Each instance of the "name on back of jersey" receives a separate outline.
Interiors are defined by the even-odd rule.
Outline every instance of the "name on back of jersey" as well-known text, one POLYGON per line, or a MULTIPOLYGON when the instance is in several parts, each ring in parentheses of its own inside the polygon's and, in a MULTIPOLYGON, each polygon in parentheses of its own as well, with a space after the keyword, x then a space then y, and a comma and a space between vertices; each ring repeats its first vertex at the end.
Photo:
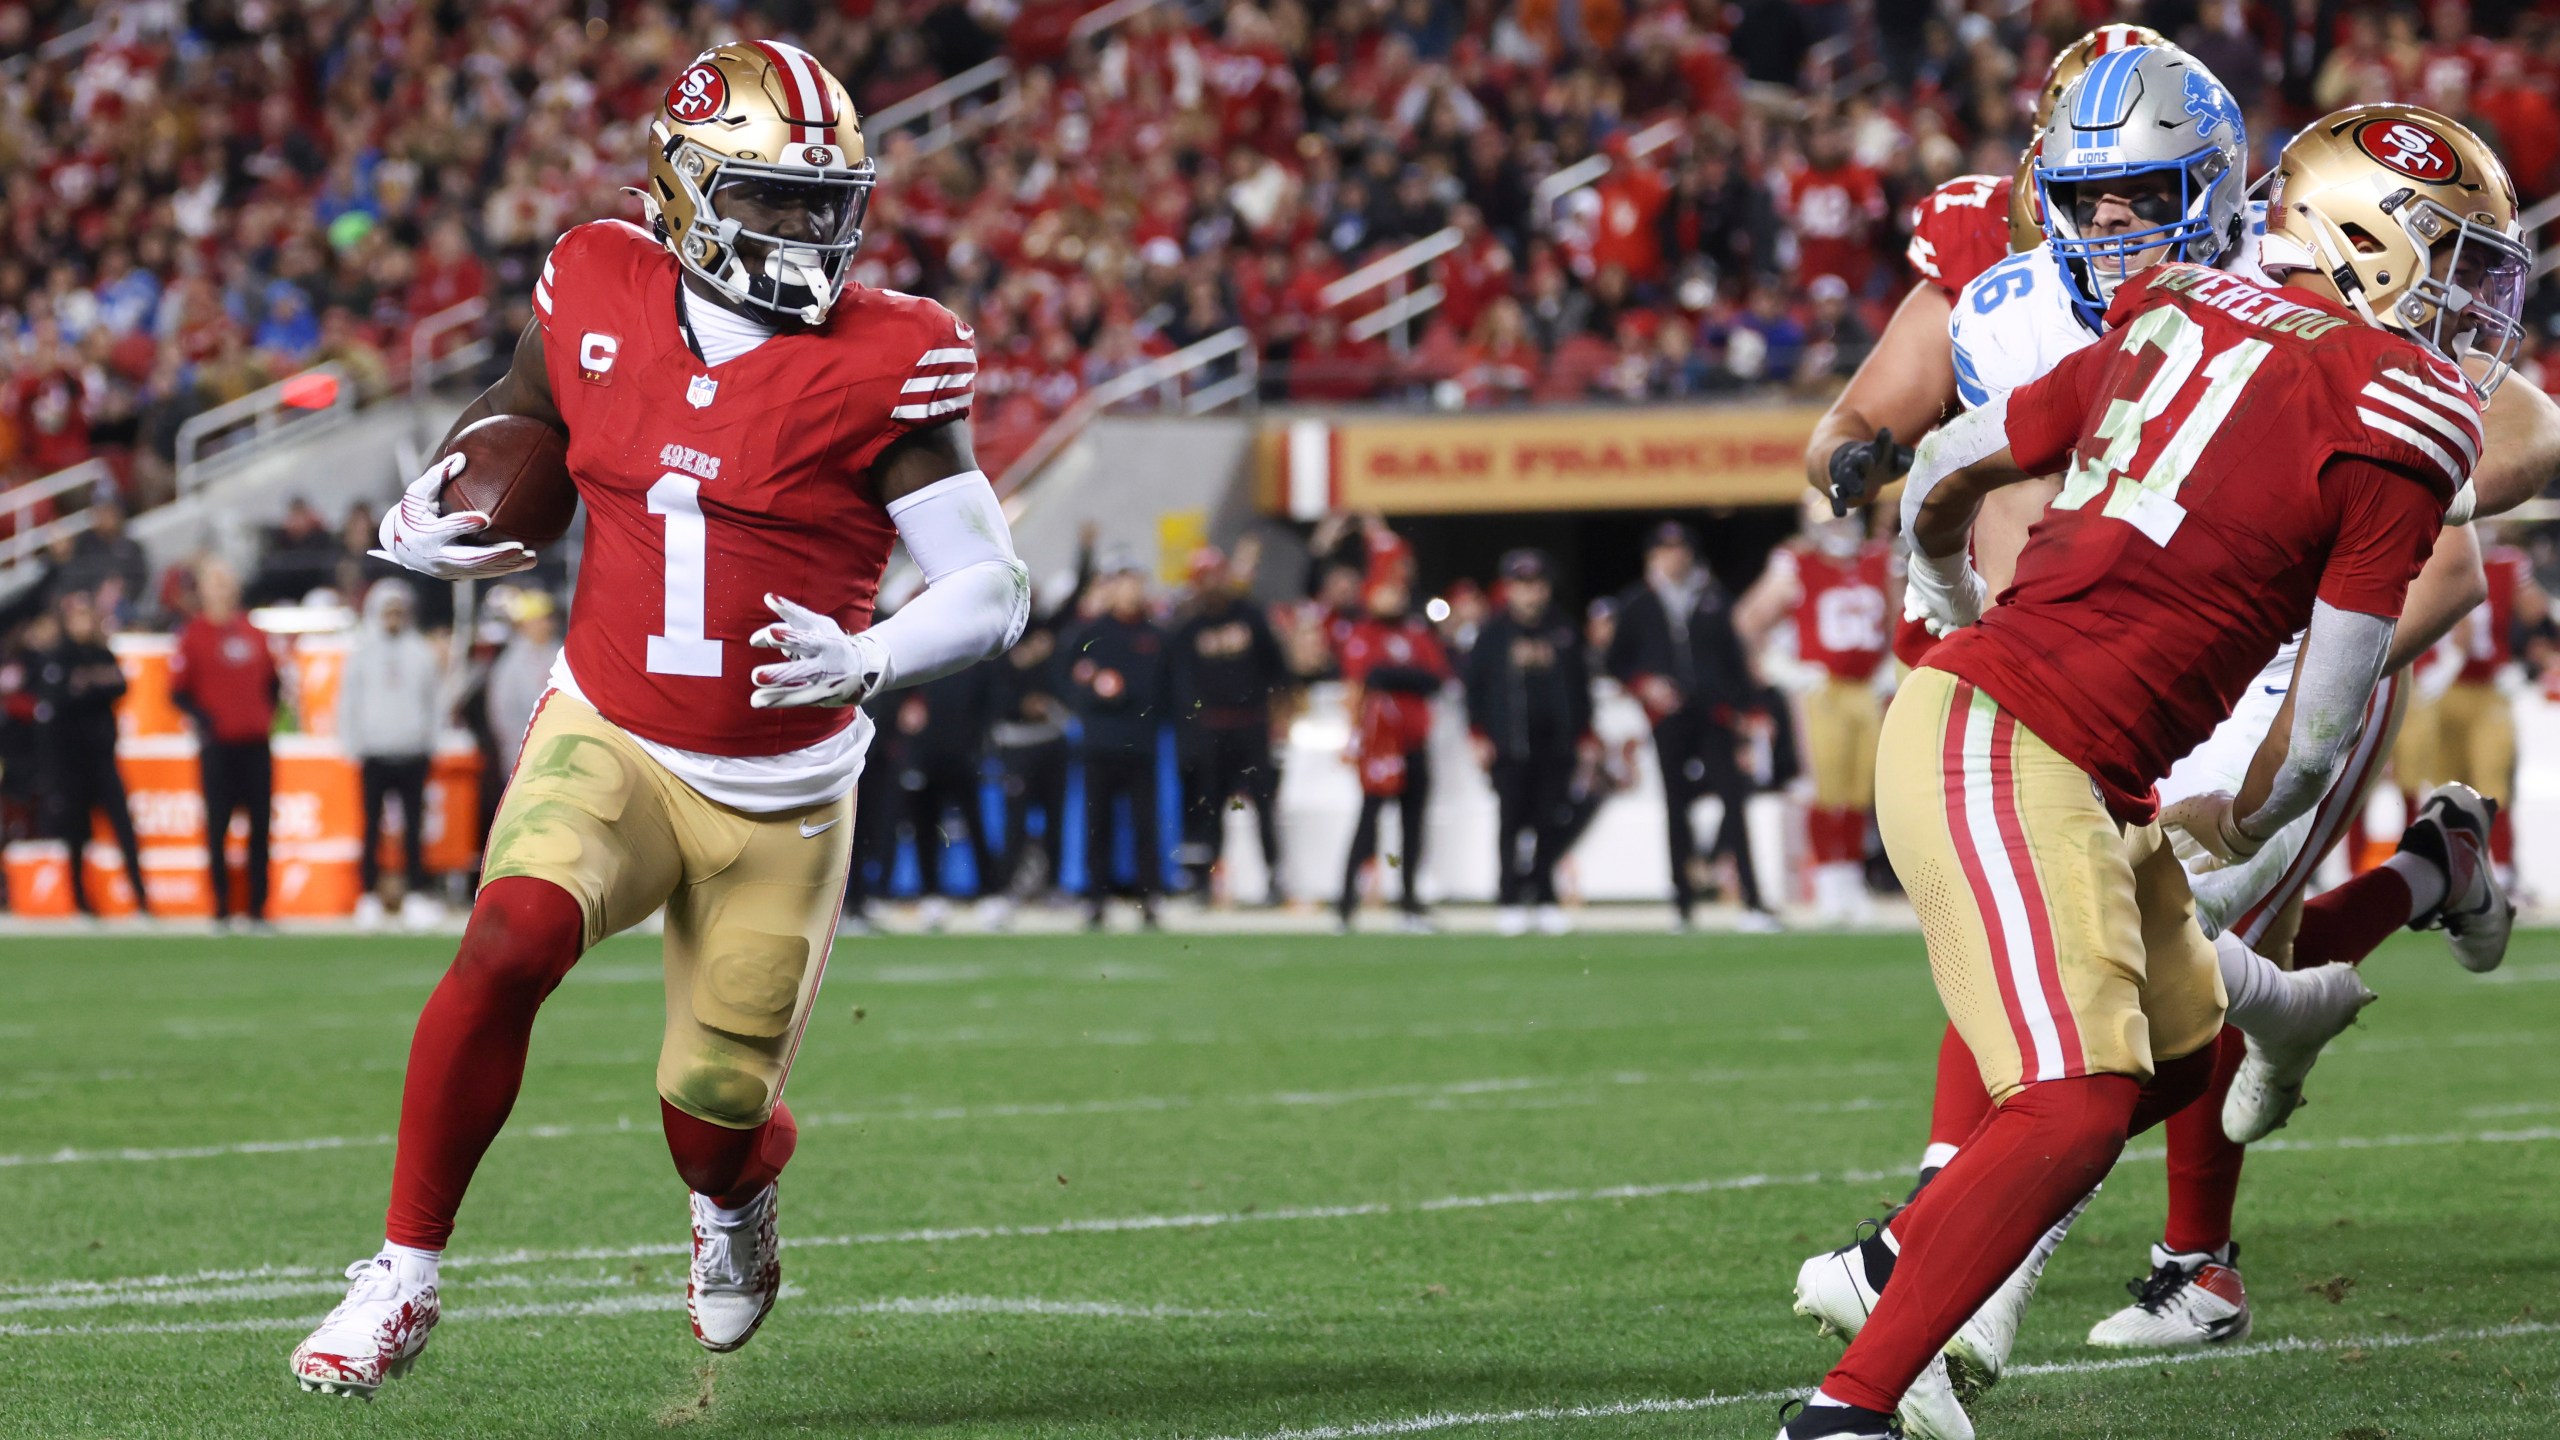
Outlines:
POLYGON ((2305 340, 2315 340, 2355 321, 2281 298, 2272 291, 2224 271, 2196 265, 2176 264, 2163 266, 2151 279, 2146 292, 2184 294, 2194 303, 2227 313, 2234 319, 2278 333, 2294 335, 2305 340))

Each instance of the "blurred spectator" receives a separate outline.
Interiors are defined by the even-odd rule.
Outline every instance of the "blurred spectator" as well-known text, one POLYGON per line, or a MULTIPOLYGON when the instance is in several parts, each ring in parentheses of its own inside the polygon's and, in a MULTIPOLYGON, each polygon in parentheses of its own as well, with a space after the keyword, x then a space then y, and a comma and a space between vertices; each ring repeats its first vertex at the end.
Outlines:
POLYGON ((543 694, 550 688, 552 670, 561 649, 555 602, 543 591, 521 591, 510 610, 511 634, 491 662, 485 683, 485 712, 489 731, 497 746, 493 773, 482 782, 492 793, 513 772, 526 730, 543 694))
POLYGON ((1080 722, 1088 925, 1095 930, 1104 925, 1107 899, 1116 890, 1135 895, 1146 928, 1158 926, 1155 900, 1162 886, 1157 777, 1159 734, 1172 715, 1170 651, 1165 634, 1149 618, 1145 574, 1132 558, 1109 564, 1093 586, 1099 612, 1067 632, 1060 643, 1064 701, 1080 722), (1116 882, 1116 812, 1125 803, 1133 839, 1135 878, 1127 888, 1116 882))
POLYGON ((1401 575, 1372 579, 1364 592, 1365 617, 1353 626, 1339 648, 1344 682, 1351 687, 1352 756, 1363 798, 1346 861, 1343 885, 1336 907, 1338 924, 1347 931, 1358 902, 1362 871, 1379 852, 1379 819, 1386 805, 1395 804, 1399 814, 1401 853, 1397 860, 1403 928, 1422 933, 1433 928, 1418 893, 1419 874, 1426 856, 1427 818, 1432 782, 1429 746, 1433 696, 1452 677, 1448 661, 1430 624, 1408 613, 1409 591, 1401 575))
POLYGON ((1183 859, 1204 899, 1219 894, 1229 805, 1252 807, 1267 875, 1264 903, 1276 906, 1285 902, 1277 814, 1280 770, 1273 746, 1273 698, 1291 683, 1290 667, 1270 626, 1231 575, 1225 554, 1207 547, 1191 558, 1193 598, 1172 636, 1174 712, 1184 779, 1183 859))
POLYGON ((150 616, 152 605, 148 560, 139 544, 125 532, 122 503, 105 498, 90 504, 91 528, 70 542, 70 555, 47 575, 48 592, 57 597, 75 594, 94 598, 101 624, 110 629, 128 627, 150 616))
POLYGON ((344 552, 341 540, 307 497, 297 495, 290 499, 280 523, 268 532, 258 567, 244 597, 251 607, 300 603, 311 591, 339 584, 338 564, 344 552))
POLYGON ((1497 798, 1497 926, 1504 934, 1521 934, 1534 922, 1548 934, 1569 928, 1557 901, 1554 874, 1570 812, 1570 794, 1579 754, 1589 736, 1592 681, 1575 624, 1555 607, 1549 560, 1542 550, 1512 551, 1501 560, 1501 606, 1484 624, 1465 666, 1465 686, 1469 723, 1478 762, 1486 769, 1497 798))
POLYGON ((1782 207, 1797 236, 1797 280, 1808 284, 1821 275, 1844 280, 1853 294, 1864 294, 1874 270, 1877 231, 1886 221, 1888 207, 1881 179, 1873 170, 1851 158, 1846 129, 1834 122, 1815 125, 1807 140, 1802 160, 1779 175, 1782 207))
POLYGON ((1664 791, 1674 903, 1681 927, 1690 926, 1695 903, 1693 807, 1705 795, 1717 795, 1724 811, 1713 854, 1733 856, 1744 907, 1742 922, 1749 929, 1773 929, 1777 923, 1760 895, 1745 815, 1750 788, 1739 757, 1745 708, 1755 688, 1746 658, 1733 628, 1730 596, 1697 559, 1695 541, 1685 526, 1666 520, 1647 536, 1645 578, 1621 594, 1606 667, 1642 704, 1650 720, 1664 791))
POLYGON ((52 832, 68 846, 70 889, 78 911, 93 918, 98 912, 88 890, 85 858, 95 815, 103 812, 114 835, 140 914, 150 914, 136 834, 116 758, 116 705, 128 688, 121 667, 106 644, 97 610, 88 594, 74 591, 57 602, 56 642, 31 654, 31 690, 35 703, 36 739, 34 756, 40 781, 47 789, 52 832))
POLYGON ((379 862, 386 799, 396 798, 400 804, 403 871, 401 919, 414 928, 432 924, 440 909, 430 894, 424 860, 426 784, 433 751, 448 709, 442 654, 416 627, 415 590, 404 580, 388 579, 375 583, 365 595, 362 626, 342 671, 337 721, 340 742, 360 765, 363 823, 360 834, 358 924, 379 925, 384 913, 379 862))
POLYGON ((232 905, 226 838, 233 815, 247 812, 247 921, 252 928, 265 928, 273 780, 270 739, 282 682, 266 637, 242 613, 238 577, 224 562, 209 559, 195 568, 198 612, 180 632, 172 660, 172 699, 194 724, 205 807, 205 831, 217 924, 228 923, 232 905))
POLYGON ((896 811, 872 818, 894 831, 902 818, 911 833, 927 899, 922 917, 926 930, 940 930, 947 919, 950 900, 960 893, 946 857, 955 816, 969 849, 982 902, 979 915, 990 929, 1002 929, 1010 920, 1010 904, 999 891, 1000 870, 984 817, 984 757, 994 713, 996 674, 988 665, 974 665, 898 693, 887 712, 900 737, 897 754, 900 793, 896 811))

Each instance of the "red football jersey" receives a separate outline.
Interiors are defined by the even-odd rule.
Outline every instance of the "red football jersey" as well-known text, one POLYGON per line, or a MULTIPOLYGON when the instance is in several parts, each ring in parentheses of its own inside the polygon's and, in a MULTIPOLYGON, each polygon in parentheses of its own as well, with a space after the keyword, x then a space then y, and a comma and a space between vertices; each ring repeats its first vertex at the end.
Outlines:
POLYGON ((1794 567, 1800 594, 1794 615, 1799 658, 1840 679, 1862 682, 1872 678, 1887 654, 1890 629, 1886 589, 1891 552, 1890 542, 1871 542, 1848 556, 1837 556, 1810 545, 1793 545, 1778 553, 1794 567))
POLYGON ((762 600, 769 591, 831 616, 851 632, 866 628, 896 533, 865 472, 893 440, 969 412, 975 367, 971 330, 935 302, 889 291, 850 286, 818 329, 782 333, 715 367, 698 359, 681 328, 676 260, 644 230, 616 220, 577 226, 557 242, 535 291, 553 397, 569 431, 568 464, 587 513, 586 541, 564 649, 579 688, 604 716, 635 735, 680 749, 729 756, 771 756, 804 749, 854 723, 854 708, 752 709, 750 670, 775 657, 745 642, 774 618, 762 600))
POLYGON ((2491 684, 2512 656, 2511 634, 2519 585, 2531 576, 2531 561, 2523 550, 2506 544, 2487 547, 2482 557, 2487 591, 2485 602, 2474 614, 2468 626, 2463 668, 2456 677, 2456 683, 2491 684))
POLYGON ((2006 434, 2027 474, 2064 474, 2064 489, 2030 533, 2012 584, 1980 621, 1939 643, 1928 662, 1974 682, 2048 744, 2090 773, 2119 819, 2145 823, 2157 814, 2153 784, 2212 731, 2283 642, 2309 622, 2315 600, 2360 613, 2395 616, 2481 446, 2481 406, 2460 372, 2428 350, 2299 290, 2270 288, 2198 266, 2161 265, 2118 293, 2108 335, 2009 397, 2006 434))
POLYGON ((1951 304, 1969 282, 2009 254, 2009 212, 2014 180, 2009 176, 1965 175, 1946 181, 1915 204, 1911 213, 1906 258, 1919 280, 1939 288, 1951 304))

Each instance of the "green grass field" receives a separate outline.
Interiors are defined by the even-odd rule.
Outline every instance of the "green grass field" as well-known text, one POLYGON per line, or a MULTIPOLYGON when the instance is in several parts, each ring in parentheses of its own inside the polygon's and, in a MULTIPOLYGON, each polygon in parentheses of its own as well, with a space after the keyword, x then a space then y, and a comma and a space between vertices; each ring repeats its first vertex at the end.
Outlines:
MULTIPOLYGON (((654 941, 621 939, 592 954, 545 1011, 516 1120, 482 1169, 446 1272, 446 1319, 416 1372, 369 1405, 296 1393, 285 1356, 342 1287, 336 1272, 377 1245, 408 1029, 452 947, 446 939, 0 938, 0 1434, 49 1436, 756 1435, 1163 1437, 1769 1437, 1778 1392, 1815 1381, 1838 1350, 1788 1313, 1793 1266, 1899 1192, 1922 1140, 1939 1012, 1910 937, 1224 938, 869 939, 842 944, 790 1093, 806 1131, 783 1193, 789 1294, 751 1347, 708 1364, 681 1315, 685 1204, 657 1136, 651 1069, 662 1001, 654 941)), ((2112 1359, 2080 1343, 2144 1263, 2163 1193, 2156 1137, 2141 1141, 2050 1270, 2011 1380, 1976 1407, 1985 1437, 2548 1438, 2560 1399, 2560 938, 2528 935, 2497 977, 2461 975, 2433 939, 2401 938, 2368 966, 2385 998, 2315 1077, 2315 1105, 2251 1164, 2240 1219, 2258 1336, 2203 1360, 2112 1359)))

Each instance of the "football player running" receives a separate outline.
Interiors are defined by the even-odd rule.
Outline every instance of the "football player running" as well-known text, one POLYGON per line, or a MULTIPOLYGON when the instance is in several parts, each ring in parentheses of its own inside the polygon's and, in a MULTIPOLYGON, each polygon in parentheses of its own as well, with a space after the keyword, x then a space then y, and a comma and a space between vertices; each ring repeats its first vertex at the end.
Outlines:
MULTIPOLYGON (((532 722, 489 840, 483 885, 454 963, 427 1003, 411 1044, 384 1248, 351 1268, 348 1296, 291 1356, 304 1389, 365 1396, 415 1362, 438 1318, 437 1266, 469 1179, 517 1096, 536 1010, 586 948, 664 908, 667 995, 657 1081, 665 1134, 692 1209, 687 1315, 705 1349, 731 1351, 752 1337, 780 1291, 776 1183, 797 1135, 781 1094, 819 987, 848 868, 854 785, 872 729, 858 704, 880 688, 923 681, 1003 651, 1025 624, 1029 583, 967 433, 975 363, 970 329, 932 301, 847 283, 874 178, 856 113, 839 81, 795 46, 751 40, 705 51, 670 86, 652 123, 645 228, 598 220, 565 233, 546 262, 509 372, 461 413, 454 431, 492 414, 530 416, 561 430, 588 523, 581 577, 560 663, 532 722), (883 566, 901 539, 928 582, 891 620, 869 624, 883 566)), ((446 580, 503 574, 533 562, 522 545, 476 541, 486 515, 439 513, 438 490, 464 462, 446 454, 381 522, 383 550, 409 568, 446 580)))
MULTIPOLYGON (((2093 1331, 2094 1344, 2202 1343, 2245 1335, 2247 1312, 2228 1233, 2241 1149, 2223 1136, 2223 1092, 2238 1066, 2240 1098, 2278 1111, 2255 1134, 2282 1122, 2316 1053, 2371 997, 2350 967, 2285 971, 2250 947, 2299 954, 2305 963, 2358 960, 2402 924, 2446 925, 2466 965, 2503 950, 2506 902, 2470 858, 2487 812, 2459 789, 2443 791, 2411 827, 2390 867, 2303 906, 2309 875, 2369 788, 2388 730, 2377 723, 2361 739, 2318 811, 2295 822, 2247 866, 2215 871, 2199 856, 2196 892, 2208 934, 2236 931, 2218 943, 2234 1022, 2208 1102, 2170 1125, 2172 1196, 2169 1236, 2131 1306, 2093 1331), (2238 1030, 2253 1035, 2245 1064, 2238 1030)), ((1956 365, 1969 402, 1984 403, 2095 340, 2097 307, 2129 274, 2171 252, 2251 275, 2262 228, 2241 209, 2237 112, 2200 65, 2164 46, 2147 57, 2130 50, 2097 60, 2116 106, 2160 105, 2194 132, 2165 121, 2168 163, 2130 164, 2114 149, 2089 166, 2087 133, 2060 116, 2038 142, 2055 159, 2038 188, 2081 202, 2086 213, 2045 206, 2053 242, 1994 266, 1969 288, 1955 312, 1956 365), (2171 184, 2185 184, 2191 216, 2177 221, 2171 184), (2180 177, 2182 165, 2218 170, 2213 184, 2180 177)), ((2229 720, 2162 783, 2163 797, 2193 807, 2271 770, 2285 752, 2294 651, 2286 647, 2229 720)), ((2519 503, 2554 467, 2551 402, 2531 387, 2514 387, 2491 412, 2492 449, 2478 476, 2480 492, 2498 507, 2519 503)), ((2424 649, 2479 599, 2476 548, 2460 526, 2447 529, 2409 598, 2392 657, 2394 666, 2424 649)), ((1975 1061, 1951 1026, 1942 1046, 1924 1184, 1988 1112, 1975 1061)), ((1995 1381, 2056 1231, 1961 1335, 1951 1353, 1976 1384, 1995 1381)), ((2047 482, 2002 491, 1987 502, 1973 550, 1995 591, 2054 486, 2047 482)), ((1828 1273, 1857 1264, 1848 1248, 1808 1263, 1799 1279, 1799 1310, 1828 1318, 1863 1278, 1828 1273)), ((2387 719, 2397 686, 2385 685, 2373 708, 2387 719)))
MULTIPOLYGON (((2245 857, 2318 803, 2347 753, 2388 656, 2396 617, 2482 447, 2481 392, 2495 389, 2517 342, 2526 251, 2503 167, 2452 121, 2408 111, 2361 122, 2418 127, 2423 155, 2397 166, 2380 157, 2277 192, 2271 228, 2312 257, 2276 287, 2188 262, 2119 273, 2105 338, 1933 435, 1920 449, 1902 507, 1913 551, 1910 587, 1945 639, 1896 699, 1881 744, 1879 823, 1922 916, 1936 982, 1998 1108, 1875 1242, 1870 1259, 1902 1282, 1861 1297, 1863 1328, 1783 1440, 1893 1436, 1902 1393, 2138 1134, 2203 1092, 2224 1017, 2219 966, 2160 818, 2157 784, 2222 721, 2280 646, 2302 632, 2288 750, 2268 781, 2193 823, 2191 838, 2225 862, 2245 857), (2065 484, 2022 551, 2004 603, 1992 609, 1964 542, 1986 495, 2058 471, 2065 484), (2409 395, 2430 417, 2412 426, 2378 395, 2409 395)), ((2135 112, 2108 100, 2073 107, 2072 129, 2116 129, 2135 112)), ((2295 142, 2278 183, 2312 173, 2295 142)), ((2084 195, 2055 186, 2048 205, 2078 207, 2084 195)))

